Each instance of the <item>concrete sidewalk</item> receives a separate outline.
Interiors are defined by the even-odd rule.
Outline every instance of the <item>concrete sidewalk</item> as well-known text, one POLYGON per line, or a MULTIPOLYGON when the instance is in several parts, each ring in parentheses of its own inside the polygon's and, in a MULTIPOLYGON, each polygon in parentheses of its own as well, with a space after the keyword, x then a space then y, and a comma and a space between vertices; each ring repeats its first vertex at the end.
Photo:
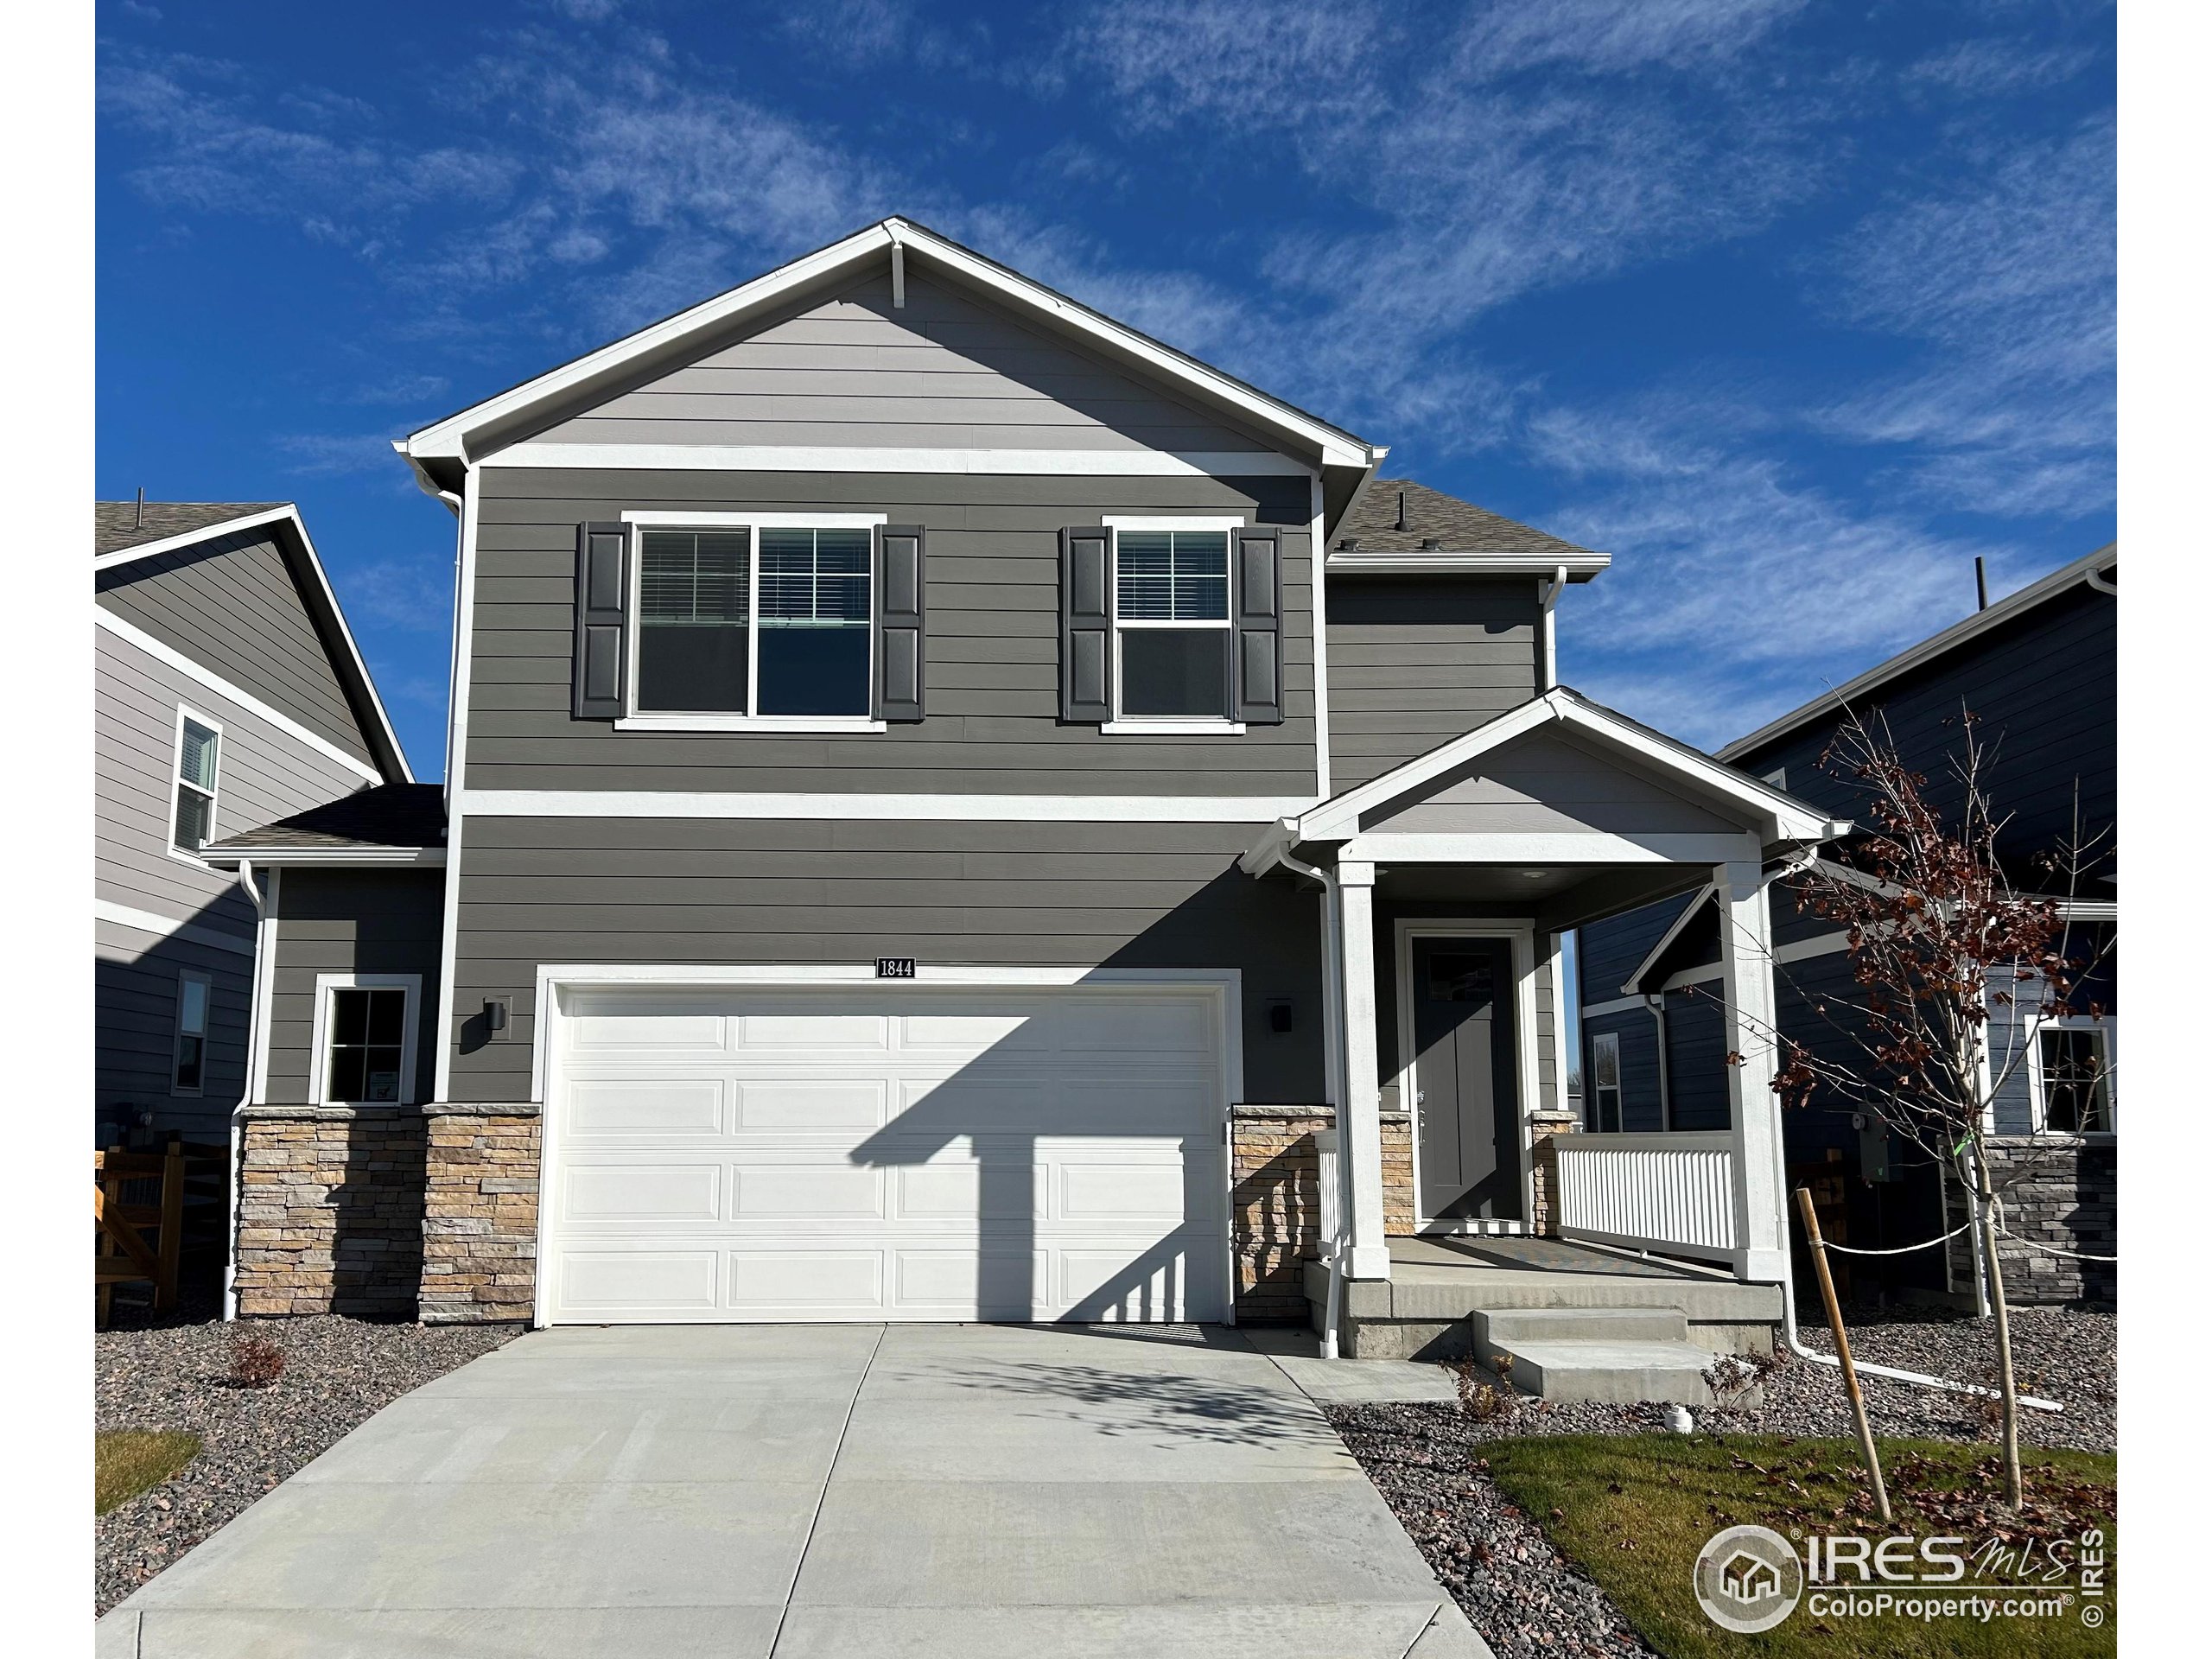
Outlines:
POLYGON ((1033 1655, 1460 1659, 1487 1653, 1291 1371, 1234 1332, 1206 1327, 758 1325, 556 1330, 532 1333, 402 1399, 361 1427, 100 1622, 101 1656, 734 1656, 957 1655, 965 1659, 1033 1655))

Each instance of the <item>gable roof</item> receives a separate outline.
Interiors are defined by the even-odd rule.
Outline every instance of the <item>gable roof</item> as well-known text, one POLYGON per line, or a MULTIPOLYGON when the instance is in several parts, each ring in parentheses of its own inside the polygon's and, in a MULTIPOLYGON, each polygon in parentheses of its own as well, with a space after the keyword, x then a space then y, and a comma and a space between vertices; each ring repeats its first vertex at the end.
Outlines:
POLYGON ((257 863, 360 862, 435 863, 442 861, 447 841, 447 821, 442 785, 400 782, 365 789, 269 824, 209 843, 202 851, 208 861, 232 868, 244 858, 257 863))
POLYGON ((692 354, 810 294, 886 265, 898 289, 908 264, 1000 302, 1044 332, 1072 340, 1116 366, 1166 385, 1197 404, 1228 414, 1321 470, 1337 515, 1387 451, 905 218, 892 217, 424 427, 396 444, 429 493, 456 488, 467 466, 542 428, 553 417, 679 365, 692 354))
POLYGON ((1559 687, 1282 823, 1288 843, 1346 841, 1360 832, 1362 817, 1487 753, 1554 723, 1631 756, 1703 796, 1749 810, 1769 842, 1817 842, 1841 834, 1848 827, 1829 818, 1826 812, 1564 687, 1559 687))
POLYGON ((1610 555, 1586 549, 1412 480, 1376 480, 1359 493, 1338 526, 1325 568, 1332 571, 1402 574, 1429 570, 1550 575, 1562 565, 1572 582, 1586 582, 1611 564, 1610 555))
POLYGON ((2110 591, 2109 575, 2119 564, 2116 541, 2076 561, 1893 656, 1833 690, 1826 692, 1715 752, 1717 759, 1732 762, 1818 719, 1834 715, 1843 706, 1965 645, 1990 630, 2055 598, 2082 582, 2110 591))
POLYGON ((363 735, 378 769, 389 782, 412 783, 412 771, 296 504, 164 503, 138 502, 95 502, 95 570, 97 574, 241 532, 266 526, 283 552, 340 683, 370 718, 362 721, 363 735), (104 546, 102 537, 120 538, 118 546, 104 546))
POLYGON ((134 501, 95 501, 94 551, 96 558, 245 518, 271 514, 284 509, 285 503, 188 503, 134 501))

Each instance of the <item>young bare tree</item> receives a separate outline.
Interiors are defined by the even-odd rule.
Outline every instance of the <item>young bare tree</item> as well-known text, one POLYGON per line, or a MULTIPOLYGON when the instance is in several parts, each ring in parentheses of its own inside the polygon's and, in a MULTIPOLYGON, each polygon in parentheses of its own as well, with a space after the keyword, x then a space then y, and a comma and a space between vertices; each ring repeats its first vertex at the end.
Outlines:
POLYGON ((1992 1047, 1993 1013, 2000 1009, 2103 1016, 2100 1006, 2076 1007, 2071 998, 2114 945, 2109 931, 2082 952, 2065 902, 2103 855, 2104 835, 2072 837, 2048 857, 2043 891, 2022 891, 2008 879, 1996 851, 2002 824, 1983 785, 1992 757, 1970 713, 1961 714, 1951 762, 1958 807, 1949 821, 1929 799, 1928 779, 1903 762, 1885 722, 1848 713, 1821 764, 1861 785, 1868 801, 1860 830, 1841 857, 1813 859, 1793 879, 1799 908, 1845 931, 1853 992, 1812 998, 1815 1010, 1839 1037, 1827 1058, 1778 1034, 1781 1065, 1774 1086, 1788 1105, 1825 1097, 1870 1115, 1885 1128, 1958 1170, 1969 1191, 1996 1337, 2007 1503, 2022 1503, 2018 1396, 1999 1250, 1997 1195, 1986 1141, 1993 1103, 2026 1059, 2017 1016, 1998 1020, 2007 1039, 1992 1047))

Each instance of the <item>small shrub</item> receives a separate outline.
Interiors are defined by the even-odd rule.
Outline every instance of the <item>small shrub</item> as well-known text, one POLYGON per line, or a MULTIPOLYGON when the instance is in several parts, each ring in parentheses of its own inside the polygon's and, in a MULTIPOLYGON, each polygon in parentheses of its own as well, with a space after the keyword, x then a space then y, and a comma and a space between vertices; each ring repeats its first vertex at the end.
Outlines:
POLYGON ((259 1336, 241 1333, 233 1345, 229 1378, 233 1386, 255 1389, 271 1386, 283 1377, 286 1363, 284 1351, 275 1342, 259 1336))
POLYGON ((1487 1421, 1513 1413, 1518 1401, 1510 1387, 1513 1359, 1510 1354, 1499 1354, 1496 1366, 1497 1375, 1509 1385, 1502 1389, 1492 1382, 1483 1367, 1471 1356, 1447 1363, 1447 1367, 1454 1375, 1461 1411, 1474 1421, 1487 1421))
POLYGON ((1777 1362, 1770 1354, 1757 1353, 1719 1356, 1701 1374, 1718 1403, 1729 1406, 1751 1389, 1762 1383, 1777 1367, 1777 1362))

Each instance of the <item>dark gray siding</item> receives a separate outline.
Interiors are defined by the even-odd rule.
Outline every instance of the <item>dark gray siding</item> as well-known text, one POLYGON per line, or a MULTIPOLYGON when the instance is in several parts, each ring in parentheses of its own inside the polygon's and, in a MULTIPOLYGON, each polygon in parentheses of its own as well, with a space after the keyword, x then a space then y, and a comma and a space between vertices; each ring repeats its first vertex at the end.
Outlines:
POLYGON ((544 442, 880 447, 1211 452, 1262 449, 1260 442, 1017 321, 1005 311, 910 272, 903 307, 893 307, 887 272, 855 283, 684 367, 622 393, 534 435, 544 442))
POLYGON ((1666 994, 1665 1002, 1669 1084, 1668 1109, 1675 1131, 1726 1129, 1732 1125, 1729 1093, 1732 1069, 1727 1064, 1719 983, 1715 982, 1666 994))
POLYGON ((1332 789, 1357 785, 1527 701, 1537 692, 1540 611, 1534 582, 1522 579, 1425 576, 1364 576, 1330 581, 1326 608, 1332 789))
POLYGON ((912 956, 923 963, 1243 969, 1247 1099, 1293 1104, 1322 1099, 1318 917, 1313 897, 1283 880, 1255 880, 1234 868, 1259 825, 671 820, 470 817, 464 830, 457 954, 453 1098, 466 1100, 526 1099, 530 1083, 536 972, 540 964, 868 963, 880 956, 912 956), (504 1035, 488 1040, 475 1014, 486 995, 512 996, 514 1016, 504 1035), (1294 1032, 1268 1032, 1265 1005, 1279 996, 1294 1002, 1294 1032))
POLYGON ((575 471, 491 467, 482 478, 466 779, 470 788, 1307 795, 1316 788, 1310 582, 1310 491, 1306 479, 1183 479, 575 471), (570 718, 575 527, 638 509, 870 511, 928 529, 926 720, 876 734, 817 735, 618 732, 609 723, 570 718), (1058 721, 1058 530, 1096 522, 1103 512, 1241 512, 1285 529, 1284 721, 1235 738, 1114 738, 1058 721))
POLYGON ((95 924, 95 1117, 102 1125, 128 1125, 142 1111, 151 1110, 157 1128, 181 1129, 194 1139, 219 1138, 245 1090, 246 1039, 251 978, 251 957, 171 935, 167 938, 108 921, 95 924), (204 1086, 196 1096, 173 1093, 179 976, 187 969, 207 974, 213 992, 204 1086))
POLYGON ((1582 1001, 1586 1007, 1620 998, 1624 983, 1691 900, 1689 896, 1679 896, 1579 929, 1577 938, 1582 1001))
POLYGON ((1595 1095, 1590 1081, 1594 1076, 1592 1039, 1598 1034, 1609 1033, 1618 1036, 1622 1090, 1621 1129, 1627 1132, 1650 1133, 1664 1129, 1660 1101, 1657 1026, 1649 1012, 1636 1008, 1588 1019, 1584 1032, 1583 1074, 1586 1116, 1595 1095))
POLYGON ((99 602, 173 648, 282 712, 349 754, 370 761, 359 712, 349 703, 293 573, 270 531, 265 528, 238 533, 106 570, 95 578, 99 602))
MULTIPOLYGON (((2116 599, 2079 585, 1880 689, 1859 711, 1871 720, 1878 710, 1904 760, 1927 777, 1929 798, 1955 821, 1958 791, 1950 760, 1960 749, 1961 708, 1973 711, 1989 753, 1983 784, 2004 823, 1998 847, 2011 879, 2023 887, 2049 887, 2036 859, 2070 832, 2078 781, 2082 824, 2088 832, 2110 828, 2117 820, 2116 599)), ((1820 761, 1838 723, 1831 718, 1759 747, 1732 763, 1758 777, 1783 768, 1789 793, 1842 817, 1864 821, 1868 817, 1863 785, 1820 761)), ((2111 899, 2114 887, 2095 878, 2113 868, 2107 861, 2079 892, 2081 898, 2111 899)))
POLYGON ((282 872, 276 899, 277 934, 270 1002, 268 1096, 272 1103, 295 1104, 307 1102, 316 976, 325 973, 405 973, 423 976, 424 997, 418 1014, 418 1102, 433 1100, 443 883, 442 873, 433 870, 319 870, 295 868, 282 872))

